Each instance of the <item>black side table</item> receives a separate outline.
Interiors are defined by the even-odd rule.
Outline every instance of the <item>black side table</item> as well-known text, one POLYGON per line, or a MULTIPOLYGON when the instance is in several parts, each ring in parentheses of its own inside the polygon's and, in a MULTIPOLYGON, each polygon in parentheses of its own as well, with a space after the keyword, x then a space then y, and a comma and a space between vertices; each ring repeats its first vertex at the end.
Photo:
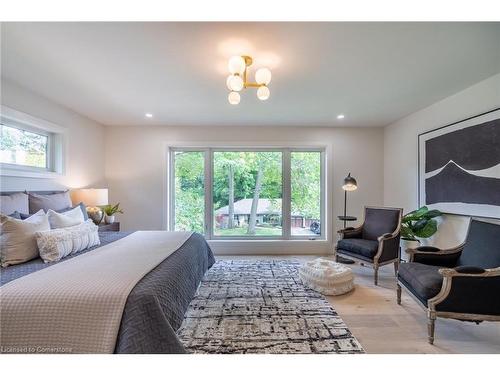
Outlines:
POLYGON ((346 227, 346 222, 349 221, 356 221, 357 219, 357 217, 351 216, 338 216, 338 219, 344 222, 344 230, 346 227))
POLYGON ((115 232, 120 231, 120 224, 119 222, 115 222, 111 224, 108 224, 102 223, 98 225, 98 231, 101 232, 110 232, 108 231, 115 232))

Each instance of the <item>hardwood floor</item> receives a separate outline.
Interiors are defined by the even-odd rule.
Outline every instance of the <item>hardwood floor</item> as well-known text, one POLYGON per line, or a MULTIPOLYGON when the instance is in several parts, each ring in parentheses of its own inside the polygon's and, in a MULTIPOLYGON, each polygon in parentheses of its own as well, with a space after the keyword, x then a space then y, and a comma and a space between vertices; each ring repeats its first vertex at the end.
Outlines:
MULTIPOLYGON (((402 306, 397 305, 395 288, 396 282, 392 265, 382 267, 379 272, 379 286, 373 286, 373 269, 355 264, 350 266, 355 274, 356 288, 351 292, 341 296, 326 297, 364 347, 366 353, 445 353, 449 354, 458 353, 500 353, 500 323, 490 322, 484 322, 478 325, 474 323, 438 318, 436 322, 436 339, 434 345, 427 344, 427 321, 425 312, 404 290, 402 297, 402 306)), ((217 259, 259 259, 282 258, 296 259, 302 262, 316 258, 312 256, 218 256, 217 259)))

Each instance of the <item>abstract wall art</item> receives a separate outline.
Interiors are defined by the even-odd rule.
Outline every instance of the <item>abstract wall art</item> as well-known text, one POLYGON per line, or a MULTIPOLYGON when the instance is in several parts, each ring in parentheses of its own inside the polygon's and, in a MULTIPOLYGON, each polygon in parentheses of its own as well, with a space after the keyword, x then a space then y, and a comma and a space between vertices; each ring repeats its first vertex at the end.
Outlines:
POLYGON ((420 134, 418 138, 418 156, 419 206, 426 205, 434 209, 438 209, 445 213, 494 218, 500 218, 500 108, 471 118, 420 134))

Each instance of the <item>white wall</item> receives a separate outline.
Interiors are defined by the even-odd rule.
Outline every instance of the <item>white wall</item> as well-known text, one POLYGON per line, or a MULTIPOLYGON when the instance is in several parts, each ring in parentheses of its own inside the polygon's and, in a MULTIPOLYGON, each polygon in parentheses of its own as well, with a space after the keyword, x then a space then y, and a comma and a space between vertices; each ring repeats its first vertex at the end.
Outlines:
POLYGON ((13 83, 2 79, 1 84, 1 104, 38 118, 46 120, 67 129, 66 134, 66 149, 65 174, 57 178, 43 179, 37 178, 1 177, 0 190, 5 191, 30 190, 55 190, 68 187, 72 188, 85 187, 100 187, 104 185, 104 126, 97 123, 62 106, 13 83))
MULTIPOLYGON (((416 209, 418 204, 417 187, 417 158, 418 134, 445 125, 500 107, 500 73, 471 87, 408 116, 384 128, 384 205, 403 207, 406 212, 416 209)), ((456 245, 463 240, 466 233, 467 218, 448 214, 443 220, 435 237, 429 242, 443 247, 456 245)))
MULTIPOLYGON (((357 179, 360 189, 350 194, 348 213, 361 217, 364 205, 381 205, 383 200, 383 128, 319 128, 277 127, 214 127, 137 126, 133 127, 106 127, 105 173, 110 190, 110 201, 120 202, 125 212, 120 218, 124 230, 139 229, 165 229, 166 191, 166 152, 168 145, 188 144, 197 145, 277 145, 291 144, 321 145, 326 146, 328 155, 327 164, 327 178, 332 189, 328 194, 327 220, 338 228, 342 224, 335 218, 343 212, 343 191, 341 187, 344 178, 350 171, 357 179)), ((331 251, 333 231, 329 223, 329 242, 311 241, 295 244, 250 243, 246 250, 255 252, 276 251, 305 253, 309 251, 322 252, 331 251)), ((219 253, 232 251, 226 243, 212 245, 219 253)))

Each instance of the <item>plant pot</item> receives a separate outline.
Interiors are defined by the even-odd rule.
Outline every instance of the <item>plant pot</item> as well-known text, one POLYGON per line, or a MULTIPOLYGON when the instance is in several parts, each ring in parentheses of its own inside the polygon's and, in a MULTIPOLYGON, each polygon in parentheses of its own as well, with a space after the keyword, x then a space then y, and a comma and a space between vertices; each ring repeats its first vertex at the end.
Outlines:
POLYGON ((115 221, 115 217, 114 215, 110 216, 106 215, 105 218, 105 223, 108 224, 113 224, 115 221))
POLYGON ((420 244, 418 241, 413 241, 405 240, 401 239, 400 243, 401 249, 401 260, 408 261, 409 261, 409 257, 405 250, 409 248, 415 248, 421 245, 420 244))

